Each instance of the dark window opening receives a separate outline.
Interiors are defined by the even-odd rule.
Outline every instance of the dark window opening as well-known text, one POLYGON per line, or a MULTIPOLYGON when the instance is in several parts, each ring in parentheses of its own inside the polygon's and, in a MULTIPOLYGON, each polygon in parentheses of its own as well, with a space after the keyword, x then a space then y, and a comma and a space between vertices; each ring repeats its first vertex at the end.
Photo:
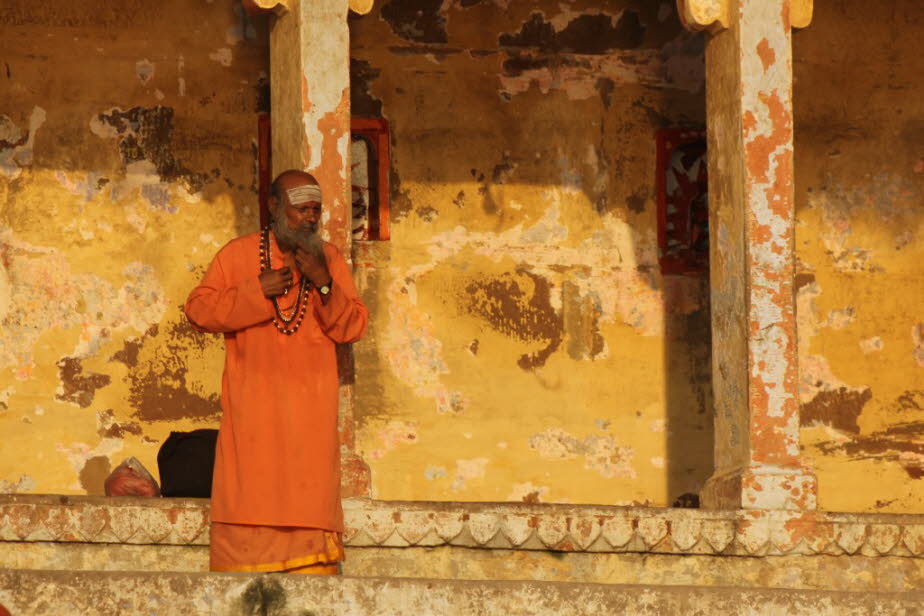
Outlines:
POLYGON ((709 262, 709 229, 706 136, 703 130, 677 129, 663 129, 657 132, 657 195, 658 217, 659 261, 663 274, 699 275, 708 272, 709 262))

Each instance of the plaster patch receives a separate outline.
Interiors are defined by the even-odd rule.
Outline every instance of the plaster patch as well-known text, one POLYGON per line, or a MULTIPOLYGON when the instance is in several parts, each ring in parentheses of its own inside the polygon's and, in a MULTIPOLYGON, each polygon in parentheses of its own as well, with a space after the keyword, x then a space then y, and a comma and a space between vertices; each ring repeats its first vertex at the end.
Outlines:
POLYGON ((841 453, 855 460, 875 460, 899 464, 912 480, 924 477, 924 422, 917 421, 896 424, 875 432, 860 435, 848 440, 841 439, 818 444, 818 448, 823 454, 841 453))
POLYGON ((379 447, 371 452, 371 458, 378 460, 385 456, 388 452, 403 444, 413 444, 417 442, 418 438, 416 422, 409 422, 397 420, 393 420, 384 426, 378 433, 379 447))
POLYGON ((562 4, 559 12, 547 22, 542 12, 533 12, 517 33, 499 35, 499 45, 508 48, 531 48, 547 53, 573 53, 585 55, 609 54, 613 51, 638 48, 644 41, 647 28, 641 20, 637 11, 629 9, 613 14, 598 10, 574 11, 562 4))
POLYGON ((80 358, 93 354, 117 332, 128 331, 140 332, 160 321, 167 309, 167 298, 151 267, 140 263, 131 263, 124 268, 122 285, 117 287, 94 274, 74 273, 63 255, 13 247, 4 241, 12 232, 0 233, 0 244, 8 264, 11 303, 0 336, 0 366, 14 367, 20 380, 31 378, 33 364, 33 348, 42 333, 46 331, 78 329, 78 341, 70 356, 80 358))
POLYGON ((924 323, 916 323, 911 330, 911 336, 914 347, 913 348, 913 356, 918 366, 924 367, 924 323))
POLYGON ((105 387, 110 384, 111 378, 108 374, 92 373, 85 374, 79 358, 73 357, 64 357, 56 363, 59 369, 59 383, 55 395, 56 399, 75 404, 82 408, 88 408, 93 401, 96 390, 105 387))
POLYGON ((153 79, 155 72, 155 64, 146 59, 142 59, 135 63, 135 73, 142 85, 146 85, 153 79))
POLYGON ((859 344, 861 351, 866 355, 884 350, 884 342, 880 336, 875 336, 860 341, 859 344))
POLYGON ((9 313, 12 299, 12 286, 6 264, 0 258, 0 322, 4 322, 9 313))
MULTIPOLYGON (((11 397, 15 391, 15 387, 11 385, 0 391, 0 413, 9 409, 9 401, 11 397)), ((2 493, 1 489, 0 493, 2 493)))
POLYGON ((552 56, 519 51, 513 53, 503 64, 504 71, 499 75, 501 94, 507 99, 535 88, 544 94, 554 91, 563 93, 571 100, 585 100, 599 96, 598 84, 601 78, 609 80, 618 86, 636 84, 654 88, 673 89, 695 92, 702 90, 705 82, 705 68, 702 36, 684 32, 658 50, 642 47, 598 55, 556 54, 552 56))
POLYGON ((232 53, 231 49, 227 47, 223 47, 215 50, 209 54, 209 58, 214 61, 225 67, 231 66, 232 62, 232 53))
POLYGON ((424 476, 426 480, 431 481, 448 477, 448 473, 444 466, 433 466, 431 465, 426 468, 424 472, 424 476))
POLYGON ((433 333, 432 317, 416 307, 416 289, 413 280, 406 276, 395 275, 387 293, 390 309, 390 319, 391 325, 382 337, 382 352, 395 376, 413 389, 417 396, 434 398, 436 412, 442 413, 458 413, 464 410, 466 402, 461 393, 450 390, 440 383, 440 375, 448 373, 448 368, 442 357, 442 343, 433 333))
POLYGON ((833 310, 829 312, 827 319, 827 326, 834 330, 843 329, 852 323, 855 318, 855 310, 853 306, 848 306, 842 309, 833 310))
MULTIPOLYGON (((657 268, 657 242, 654 231, 640 232, 613 214, 603 215, 600 229, 576 247, 563 246, 557 239, 568 233, 560 219, 561 191, 550 188, 542 192, 542 199, 550 204, 540 220, 527 228, 520 224, 502 233, 488 233, 470 232, 461 226, 433 237, 427 249, 432 259, 430 263, 416 267, 409 274, 415 276, 427 272, 466 248, 472 248, 476 254, 498 262, 507 256, 528 264, 532 273, 547 279, 554 280, 561 277, 560 265, 566 262, 572 269, 589 271, 588 276, 569 278, 580 295, 592 298, 600 307, 601 323, 623 322, 638 330, 642 335, 653 336, 663 333, 663 293, 657 289, 653 276, 639 269, 657 268)), ((559 311, 562 307, 560 293, 551 295, 552 307, 559 311)), ((689 310, 698 309, 699 305, 690 305, 689 310)))
MULTIPOLYGON (((600 324, 623 322, 645 336, 659 336, 664 332, 663 295, 652 272, 657 266, 657 244, 654 231, 640 232, 613 214, 602 215, 601 228, 576 246, 562 245, 560 240, 567 237, 567 229, 561 222, 561 190, 549 187, 541 192, 549 206, 538 221, 530 226, 518 225, 501 233, 471 232, 460 226, 450 231, 434 235, 426 246, 428 261, 402 269, 392 268, 386 295, 389 307, 389 326, 381 336, 381 349, 393 374, 420 396, 434 398, 437 412, 463 412, 468 403, 460 392, 445 387, 439 379, 449 370, 442 356, 442 342, 435 336, 432 316, 417 307, 416 281, 466 249, 495 262, 508 258, 528 265, 523 274, 533 280, 558 281, 562 279, 561 263, 568 263, 570 269, 587 273, 567 277, 568 285, 600 324)), ((553 282, 547 299, 552 311, 544 321, 556 320, 564 308, 559 282, 553 282)), ((589 356, 602 359, 607 356, 606 345, 591 344, 589 356)), ((700 298, 683 302, 683 312, 698 311, 700 298)), ((553 338, 544 337, 552 351, 559 347, 552 345, 553 338)), ((530 366, 535 358, 526 357, 525 363, 530 366)))
POLYGON ((121 195, 136 188, 148 187, 145 197, 153 208, 174 212, 177 208, 166 203, 169 185, 174 182, 185 185, 186 191, 199 192, 204 186, 207 179, 207 174, 196 173, 183 165, 173 154, 173 128, 174 110, 170 107, 158 105, 154 107, 134 107, 126 111, 116 107, 93 116, 89 122, 91 132, 102 138, 116 140, 125 171, 128 184, 120 183, 113 187, 112 198, 117 201, 121 195))
POLYGON ((55 178, 62 187, 70 193, 83 198, 84 202, 88 202, 94 199, 109 182, 109 179, 100 172, 92 171, 85 173, 66 173, 62 171, 55 171, 55 178))
POLYGON ((835 392, 841 392, 849 397, 863 396, 868 387, 852 387, 835 376, 827 359, 823 356, 810 353, 811 341, 824 328, 841 328, 853 321, 855 311, 850 307, 840 310, 831 311, 824 319, 820 318, 816 300, 822 292, 818 281, 811 280, 800 287, 796 295, 796 312, 798 323, 799 400, 802 405, 808 404, 822 393, 830 397, 835 392))
POLYGON ((876 255, 873 246, 867 244, 876 234, 854 233, 854 225, 864 217, 874 216, 877 226, 894 229, 894 246, 900 248, 910 243, 909 231, 917 228, 916 210, 915 205, 921 198, 921 191, 906 177, 883 172, 855 185, 838 184, 822 191, 815 191, 809 194, 809 205, 820 212, 822 225, 820 236, 836 270, 849 272, 866 271, 879 271, 873 259, 876 255))
POLYGON ((631 465, 635 453, 633 447, 619 447, 611 435, 590 435, 580 439, 559 428, 550 428, 543 432, 531 436, 528 440, 528 447, 545 459, 558 460, 568 460, 583 458, 584 468, 596 471, 606 478, 636 478, 636 471, 631 465))
POLYGON ((468 481, 484 478, 486 471, 489 462, 489 458, 475 458, 473 459, 460 459, 456 461, 456 467, 451 489, 456 492, 464 490, 468 481))
POLYGON ((448 9, 452 4, 437 0, 392 0, 382 5, 381 17, 390 27, 394 34, 408 41, 420 43, 445 43, 449 40, 446 29, 448 9))
POLYGON ((28 475, 21 475, 16 481, 3 479, 0 479, 0 494, 13 494, 31 492, 35 490, 36 486, 36 481, 28 475))
POLYGON ((75 481, 67 488, 74 490, 83 490, 84 486, 80 480, 81 474, 88 461, 92 458, 103 457, 110 458, 124 448, 122 439, 103 438, 96 446, 91 448, 89 444, 81 442, 74 442, 69 444, 57 443, 54 448, 66 458, 73 468, 75 473, 75 481))
POLYGON ((134 416, 145 422, 174 422, 181 419, 200 421, 215 420, 220 414, 221 407, 218 394, 204 388, 202 383, 188 377, 192 366, 215 365, 209 362, 220 361, 220 339, 194 328, 185 317, 180 316, 179 320, 152 326, 138 340, 126 339, 122 350, 112 356, 111 361, 120 361, 131 368, 125 378, 129 385, 128 401, 134 416))
POLYGON ((505 499, 511 502, 524 502, 532 504, 547 502, 549 495, 551 489, 547 486, 540 486, 536 485, 531 482, 513 484, 510 492, 505 499))
POLYGON ((0 114, 0 173, 10 180, 14 180, 19 177, 22 168, 32 164, 33 151, 36 133, 46 120, 46 112, 43 108, 35 106, 30 114, 29 127, 24 135, 8 116, 0 114))

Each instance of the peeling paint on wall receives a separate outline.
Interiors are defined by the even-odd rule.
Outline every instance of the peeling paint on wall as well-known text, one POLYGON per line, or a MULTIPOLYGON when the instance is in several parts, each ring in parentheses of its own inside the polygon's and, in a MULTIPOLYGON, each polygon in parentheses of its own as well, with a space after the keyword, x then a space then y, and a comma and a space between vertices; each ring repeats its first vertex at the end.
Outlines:
POLYGON ((800 391, 804 455, 815 468, 819 485, 819 507, 828 510, 918 512, 924 491, 921 442, 924 402, 920 393, 920 306, 924 300, 919 278, 924 251, 919 241, 924 184, 915 170, 920 157, 922 87, 918 76, 924 67, 916 51, 919 41, 914 29, 900 27, 890 9, 852 0, 832 5, 817 2, 810 36, 795 35, 795 127, 797 174, 797 239, 798 274, 806 284, 799 292, 800 391), (838 42, 859 14, 870 27, 850 48, 851 62, 832 69, 838 42), (894 61, 886 62, 878 51, 887 47, 894 61), (888 88, 888 98, 876 95, 888 88))
POLYGON ((702 280, 667 279, 659 272, 654 191, 654 131, 663 125, 703 122, 703 37, 687 33, 656 4, 622 0, 604 11, 571 3, 518 5, 486 0, 470 3, 385 2, 351 23, 352 103, 364 113, 386 118, 392 131, 392 237, 388 243, 354 242, 357 281, 371 310, 370 336, 356 346, 357 447, 366 453, 381 450, 380 430, 391 422, 414 422, 416 442, 398 446, 371 463, 375 497, 384 498, 590 502, 671 504, 680 493, 695 491, 712 469, 708 351, 693 351, 708 340, 697 324, 709 313, 702 280), (565 431, 567 457, 542 456, 531 444, 546 450, 553 428, 565 431), (488 460, 483 478, 461 480, 458 460, 488 460), (664 430, 652 433, 648 426, 660 419, 664 430))
POLYGON ((104 477, 125 457, 134 456, 155 470, 157 448, 170 432, 215 424, 222 359, 220 337, 207 337, 188 329, 179 307, 218 247, 229 238, 257 227, 256 197, 250 186, 253 172, 254 85, 267 64, 266 30, 251 25, 252 36, 234 44, 233 66, 218 65, 208 55, 226 46, 225 33, 242 23, 228 5, 189 4, 170 0, 165 3, 138 2, 118 15, 80 1, 57 7, 19 6, 12 14, 0 16, 0 47, 9 66, 0 95, 0 263, 0 428, 12 444, 0 453, 0 490, 100 494, 104 477), (164 15, 184 14, 184 20, 164 21, 164 15), (152 26, 158 30, 157 41, 149 39, 152 26), (48 37, 50 27, 61 37, 48 37))
POLYGON ((633 467, 634 451, 631 447, 619 447, 613 437, 608 435, 592 435, 580 439, 558 428, 550 428, 544 432, 529 437, 529 447, 542 457, 555 460, 566 460, 580 457, 584 459, 584 467, 598 472, 605 477, 621 477, 636 478, 636 472, 633 467))
POLYGON ((31 165, 33 148, 37 131, 44 123, 46 119, 46 112, 43 108, 36 106, 32 110, 29 119, 28 128, 25 132, 18 128, 8 116, 0 114, 0 171, 10 180, 15 180, 20 174, 22 167, 31 165))

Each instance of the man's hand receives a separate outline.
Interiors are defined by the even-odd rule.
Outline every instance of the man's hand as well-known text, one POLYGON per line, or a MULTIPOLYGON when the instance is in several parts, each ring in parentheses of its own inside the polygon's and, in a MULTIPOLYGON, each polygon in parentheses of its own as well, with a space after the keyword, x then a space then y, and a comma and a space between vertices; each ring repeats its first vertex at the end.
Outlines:
POLYGON ((295 260, 300 272, 310 280, 314 286, 318 287, 329 283, 331 279, 323 249, 323 243, 319 242, 317 247, 311 247, 305 248, 300 246, 296 249, 295 256, 295 260))
POLYGON ((293 278, 291 269, 287 266, 277 269, 270 269, 266 270, 260 274, 259 278, 264 295, 268 298, 272 298, 284 294, 292 284, 293 278))

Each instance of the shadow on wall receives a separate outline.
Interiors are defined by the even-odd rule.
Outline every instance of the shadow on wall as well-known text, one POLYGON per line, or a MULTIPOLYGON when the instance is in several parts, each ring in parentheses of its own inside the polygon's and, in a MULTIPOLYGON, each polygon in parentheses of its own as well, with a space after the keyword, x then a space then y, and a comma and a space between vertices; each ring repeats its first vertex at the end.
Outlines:
POLYGON ((427 3, 385 0, 368 15, 351 19, 353 115, 387 118, 392 131, 392 241, 358 246, 357 274, 372 312, 371 338, 357 346, 356 411, 381 498, 404 498, 557 501, 670 505, 684 493, 696 493, 713 469, 708 284, 702 277, 662 276, 658 265, 655 136, 657 129, 704 124, 703 37, 684 32, 670 4, 623 0, 601 11, 583 12, 547 3, 501 7, 499 2, 427 3), (504 454, 479 453, 474 460, 449 459, 444 444, 462 432, 480 451, 495 451, 496 440, 507 446, 504 454), (383 476, 413 477, 418 463, 427 467, 426 480, 393 481, 383 476), (509 487, 530 477, 528 491, 509 487), (481 460, 478 472, 465 471, 481 460))

